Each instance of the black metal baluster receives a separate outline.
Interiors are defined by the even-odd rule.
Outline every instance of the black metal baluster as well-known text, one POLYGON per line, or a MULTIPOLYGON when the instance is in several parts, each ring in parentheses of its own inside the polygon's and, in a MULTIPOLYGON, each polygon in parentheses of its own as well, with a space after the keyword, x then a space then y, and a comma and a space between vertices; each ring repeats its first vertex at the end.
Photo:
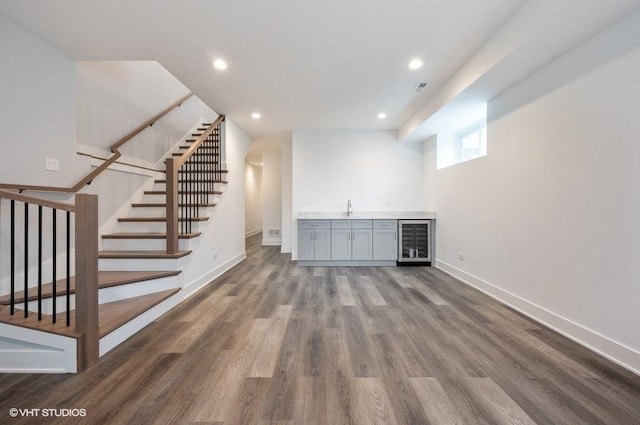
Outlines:
POLYGON ((40 204, 38 207, 38 296, 38 320, 41 321, 42 319, 42 216, 43 208, 40 204))
POLYGON ((28 254, 29 250, 28 243, 28 209, 29 203, 24 203, 25 208, 24 217, 24 317, 27 318, 29 314, 28 307, 28 254))
POLYGON ((11 268, 10 297, 10 314, 13 315, 15 311, 15 201, 11 200, 11 226, 10 233, 11 231, 10 240, 11 246, 10 259, 11 263, 10 268, 11 268))
POLYGON ((70 272, 71 274, 70 267, 70 211, 67 211, 66 214, 66 273, 66 326, 70 326, 70 272))
POLYGON ((57 256, 56 252, 57 226, 57 209, 53 208, 52 213, 52 291, 53 295, 52 300, 52 323, 56 323, 56 312, 57 290, 57 256))

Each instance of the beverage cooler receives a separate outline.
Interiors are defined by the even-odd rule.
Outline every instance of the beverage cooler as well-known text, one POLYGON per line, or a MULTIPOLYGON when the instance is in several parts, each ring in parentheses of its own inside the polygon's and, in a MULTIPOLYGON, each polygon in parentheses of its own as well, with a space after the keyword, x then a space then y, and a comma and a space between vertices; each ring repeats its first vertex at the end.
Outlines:
POLYGON ((398 265, 422 265, 430 266, 432 259, 432 248, 431 243, 432 237, 431 230, 431 220, 398 220, 398 265))

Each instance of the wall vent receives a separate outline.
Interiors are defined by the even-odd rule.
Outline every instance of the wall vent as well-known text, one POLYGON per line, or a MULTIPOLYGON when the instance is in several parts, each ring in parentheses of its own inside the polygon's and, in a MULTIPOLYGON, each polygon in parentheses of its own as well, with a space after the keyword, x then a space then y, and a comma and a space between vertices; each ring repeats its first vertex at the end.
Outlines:
POLYGON ((427 82, 420 82, 413 88, 412 92, 417 93, 421 92, 427 85, 427 82))
POLYGON ((280 236, 280 229, 268 229, 268 236, 280 236))

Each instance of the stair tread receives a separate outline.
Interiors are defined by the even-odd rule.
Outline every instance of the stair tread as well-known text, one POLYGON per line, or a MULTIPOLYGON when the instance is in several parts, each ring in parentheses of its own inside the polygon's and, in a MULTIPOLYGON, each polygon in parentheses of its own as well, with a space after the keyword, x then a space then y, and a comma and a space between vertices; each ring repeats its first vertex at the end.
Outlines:
MULTIPOLYGON (((151 208, 166 207, 166 203, 134 203, 131 207, 138 208, 151 208)), ((200 203, 196 205, 199 207, 214 207, 218 204, 214 203, 208 203, 204 204, 200 203)), ((179 204, 179 207, 185 206, 185 204, 179 204)))
MULTIPOLYGON (((98 306, 99 324, 99 336, 103 337, 118 328, 177 293, 181 288, 176 288, 168 290, 103 304, 98 306)), ((71 314, 70 326, 66 326, 66 313, 56 314, 57 323, 52 323, 52 315, 43 315, 42 320, 38 322, 38 314, 32 312, 25 319, 22 311, 18 311, 11 317, 9 306, 0 306, 0 322, 55 334, 76 338, 80 337, 75 328, 75 314, 71 314)))
MULTIPOLYGON (((180 191, 177 193, 182 194, 209 194, 220 195, 224 192, 218 191, 201 191, 195 190, 197 191, 180 191)), ((150 191, 145 191, 144 194, 151 195, 161 195, 166 194, 166 190, 148 190, 150 191)))
MULTIPOLYGON (((98 285, 99 289, 156 279, 178 275, 180 271, 98 271, 98 285)), ((43 299, 51 298, 53 294, 53 283, 47 283, 42 286, 42 295, 43 299)), ((56 294, 59 296, 66 294, 66 279, 60 279, 56 281, 56 294)), ((28 300, 33 301, 37 300, 37 288, 33 287, 29 289, 29 295, 28 300)), ((24 291, 19 291, 15 293, 15 304, 24 302, 24 291)), ((0 305, 10 305, 10 295, 0 296, 0 305)), ((70 292, 75 294, 75 276, 70 277, 70 292)))
MULTIPOLYGON (((225 180, 218 180, 220 179, 211 181, 213 183, 227 184, 229 182, 225 180)), ((157 179, 153 182, 160 184, 166 184, 166 179, 157 179)), ((197 183, 209 183, 209 181, 201 180, 195 180, 192 182, 197 183)))
MULTIPOLYGON (((166 233, 155 232, 137 233, 131 233, 121 232, 119 233, 114 233, 102 235, 102 239, 166 239, 166 233)), ((198 237, 202 234, 199 232, 193 232, 195 233, 182 234, 178 235, 179 239, 189 239, 198 237)))
MULTIPOLYGON (((178 149, 185 150, 191 148, 191 146, 189 145, 183 145, 178 147, 180 148, 178 149)), ((216 146, 214 147, 210 147, 207 149, 214 150, 218 151, 218 147, 216 146)), ((187 139, 192 141, 188 143, 194 143, 192 142, 196 140, 194 139, 187 139)))
POLYGON ((118 328, 159 304, 180 291, 180 287, 168 290, 140 296, 104 304, 99 305, 99 333, 101 338, 107 335, 118 328))
POLYGON ((193 251, 179 251, 175 254, 168 254, 162 250, 103 250, 98 253, 99 258, 108 259, 177 259, 188 255, 193 251))
MULTIPOLYGON (((166 217, 122 217, 117 219, 120 222, 166 222, 166 217)), ((189 221, 208 221, 210 217, 192 217, 189 221)), ((177 219, 180 222, 187 221, 189 220, 182 218, 177 219)))
MULTIPOLYGON (((229 173, 229 170, 215 170, 214 173, 229 173)), ((192 173, 194 171, 185 170, 181 170, 183 169, 177 171, 180 173, 186 173, 190 172, 192 173)), ((166 171, 165 172, 166 174, 166 171)))

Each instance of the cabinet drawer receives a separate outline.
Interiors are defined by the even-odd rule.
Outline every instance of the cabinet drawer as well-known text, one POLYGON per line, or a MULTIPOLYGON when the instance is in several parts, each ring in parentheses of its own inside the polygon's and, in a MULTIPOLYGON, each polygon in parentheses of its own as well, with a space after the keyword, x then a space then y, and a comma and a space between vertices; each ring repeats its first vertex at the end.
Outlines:
POLYGON ((397 228, 397 220, 374 220, 373 224, 374 228, 393 228, 397 228))
POLYGON ((327 220, 299 220, 298 224, 299 228, 304 229, 329 229, 331 223, 327 220))
POLYGON ((370 220, 352 220, 352 228, 357 229, 368 229, 372 228, 372 221, 370 220))
POLYGON ((334 229, 350 229, 351 227, 351 220, 331 220, 331 228, 334 229))

